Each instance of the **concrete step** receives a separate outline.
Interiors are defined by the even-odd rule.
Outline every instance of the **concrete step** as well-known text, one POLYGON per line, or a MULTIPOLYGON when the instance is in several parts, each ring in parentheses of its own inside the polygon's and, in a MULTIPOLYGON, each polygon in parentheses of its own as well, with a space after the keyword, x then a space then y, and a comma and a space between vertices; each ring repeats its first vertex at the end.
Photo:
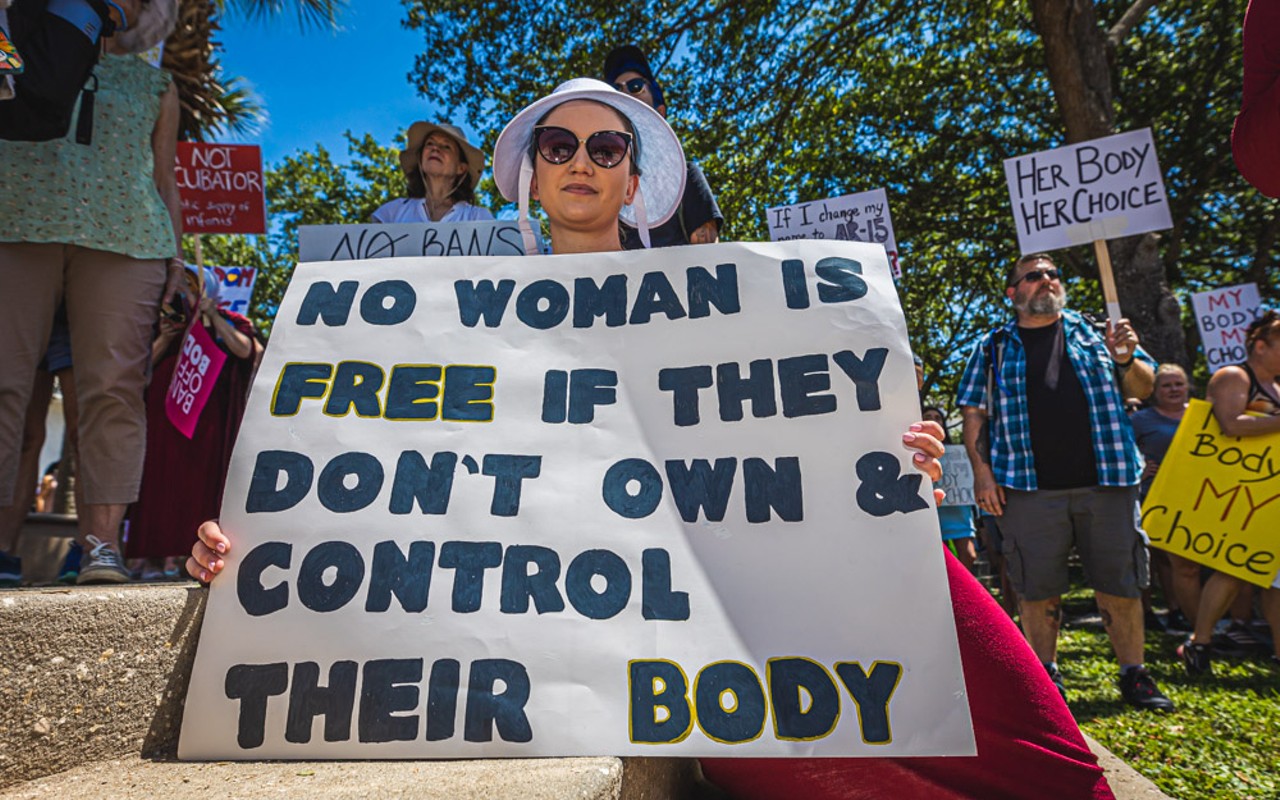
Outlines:
MULTIPOLYGON (((708 800, 721 795, 701 779, 696 760, 662 758, 585 758, 410 762, 253 762, 185 763, 176 761, 177 738, 207 590, 187 583, 41 589, 0 590, 0 798, 128 798, 222 796, 236 798, 294 797, 337 798, 571 798, 623 800, 708 800)), ((1149 781, 1092 740, 1088 740, 1120 800, 1159 800, 1165 796, 1149 781)))
POLYGON ((30 513, 24 521, 17 542, 16 555, 23 560, 23 582, 27 585, 42 585, 54 583, 67 551, 77 534, 77 517, 71 515, 44 513, 30 513))

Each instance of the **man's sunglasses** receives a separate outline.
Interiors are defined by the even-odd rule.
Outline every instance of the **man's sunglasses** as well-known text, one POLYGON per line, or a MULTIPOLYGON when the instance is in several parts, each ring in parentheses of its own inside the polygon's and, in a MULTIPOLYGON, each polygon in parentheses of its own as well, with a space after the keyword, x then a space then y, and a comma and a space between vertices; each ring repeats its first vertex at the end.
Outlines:
POLYGON ((1060 280, 1061 276, 1061 272, 1056 268, 1047 270, 1034 270, 1027 273, 1010 283, 1008 288, 1013 288, 1024 281, 1033 284, 1040 282, 1042 280, 1060 280))
POLYGON ((576 154, 580 145, 585 144, 588 157, 597 165, 603 168, 613 168, 622 162, 632 145, 632 137, 629 133, 614 131, 598 131, 581 140, 574 132, 558 126, 540 126, 534 129, 534 146, 543 159, 552 164, 559 165, 569 162, 576 154))
POLYGON ((637 95, 647 87, 647 80, 641 77, 636 77, 628 80, 622 83, 614 83, 613 86, 618 91, 633 95, 637 95))

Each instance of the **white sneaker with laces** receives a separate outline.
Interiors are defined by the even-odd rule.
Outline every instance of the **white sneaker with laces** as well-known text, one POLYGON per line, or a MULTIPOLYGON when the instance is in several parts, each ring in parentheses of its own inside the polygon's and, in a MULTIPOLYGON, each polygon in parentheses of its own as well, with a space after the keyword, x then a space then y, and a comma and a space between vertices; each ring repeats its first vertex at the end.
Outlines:
POLYGON ((89 548, 76 581, 77 585, 93 584, 126 583, 131 580, 131 576, 123 566, 121 557, 113 544, 104 541, 94 535, 89 535, 85 538, 89 548))

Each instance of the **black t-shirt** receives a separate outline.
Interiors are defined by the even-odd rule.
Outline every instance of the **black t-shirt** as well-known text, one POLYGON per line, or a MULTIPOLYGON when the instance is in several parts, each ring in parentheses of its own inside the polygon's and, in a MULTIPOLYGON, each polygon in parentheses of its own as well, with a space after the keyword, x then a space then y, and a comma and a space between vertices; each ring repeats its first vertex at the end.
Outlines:
POLYGON ((1026 352, 1027 366, 1027 395, 1030 432, 1038 489, 1069 489, 1098 485, 1097 470, 1087 397, 1066 352, 1063 324, 1060 319, 1055 325, 1037 328, 1019 328, 1018 333, 1026 352), (1047 372, 1056 349, 1058 358, 1058 377, 1056 387, 1050 389, 1047 372))
MULTIPOLYGON (((658 228, 650 228, 651 245, 656 248, 689 244, 689 234, 708 222, 714 220, 718 231, 723 222, 723 215, 701 169, 693 161, 688 161, 685 189, 680 206, 672 218, 658 228)), ((624 249, 643 249, 637 230, 626 225, 622 225, 624 249)))

